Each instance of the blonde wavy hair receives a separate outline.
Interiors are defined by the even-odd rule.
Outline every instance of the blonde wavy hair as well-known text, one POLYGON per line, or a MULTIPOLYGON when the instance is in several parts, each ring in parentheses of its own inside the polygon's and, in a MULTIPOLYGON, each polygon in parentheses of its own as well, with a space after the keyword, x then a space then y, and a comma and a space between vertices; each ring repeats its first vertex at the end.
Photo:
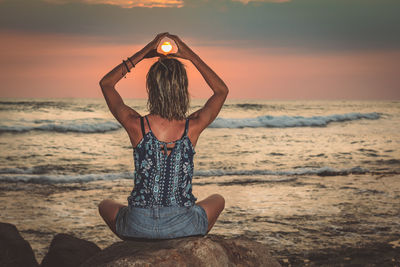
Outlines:
POLYGON ((150 114, 156 114, 171 121, 172 120, 181 120, 186 118, 186 114, 189 108, 189 103, 188 80, 185 66, 178 60, 174 58, 159 58, 159 60, 152 65, 147 73, 146 82, 146 87, 148 95, 148 100, 147 104, 150 114))

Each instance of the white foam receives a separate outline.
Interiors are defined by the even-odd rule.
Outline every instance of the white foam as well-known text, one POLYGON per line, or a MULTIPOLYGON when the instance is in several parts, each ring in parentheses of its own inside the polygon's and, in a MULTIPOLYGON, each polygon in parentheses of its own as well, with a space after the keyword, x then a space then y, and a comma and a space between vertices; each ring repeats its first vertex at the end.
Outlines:
POLYGON ((340 175, 357 174, 361 174, 368 173, 369 170, 358 166, 353 168, 343 169, 337 169, 328 167, 314 168, 316 169, 310 168, 300 168, 292 170, 282 170, 278 171, 266 170, 234 170, 230 171, 222 170, 201 170, 195 171, 194 176, 225 176, 229 175, 230 176, 234 175, 241 176, 267 175, 283 176, 302 175, 314 175, 329 176, 340 175))
MULTIPOLYGON (((253 118, 236 119, 234 118, 218 118, 208 127, 213 128, 231 128, 258 127, 275 128, 298 127, 305 127, 316 126, 321 127, 326 126, 332 122, 342 122, 363 119, 368 119, 375 120, 380 118, 379 113, 355 113, 339 114, 324 116, 305 117, 301 116, 261 116, 253 118)), ((0 125, 0 133, 5 133, 9 132, 13 133, 35 131, 58 132, 98 133, 102 133, 117 130, 123 127, 117 121, 111 121, 99 118, 88 118, 86 119, 64 120, 40 120, 28 121, 23 119, 19 120, 14 120, 10 119, 2 121, 0 125)))
POLYGON ((368 119, 375 120, 380 118, 379 114, 375 112, 371 113, 355 113, 337 114, 325 116, 314 116, 310 117, 296 116, 261 116, 253 118, 234 119, 224 118, 218 118, 208 127, 213 128, 240 128, 249 127, 256 128, 260 127, 271 128, 304 127, 308 127, 312 126, 316 127, 322 127, 326 126, 330 123, 335 122, 343 122, 364 119, 368 119))
MULTIPOLYGON (((33 169, 5 168, 0 170, 0 181, 4 181, 15 182, 19 181, 23 182, 43 184, 70 183, 81 183, 104 180, 131 179, 135 178, 133 172, 111 173, 88 174, 80 175, 41 175, 33 174, 33 169)), ((332 176, 340 175, 359 174, 364 174, 369 172, 369 170, 357 166, 352 168, 344 169, 336 169, 328 167, 317 168, 313 169, 309 168, 301 168, 293 170, 271 171, 273 170, 245 170, 241 171, 237 170, 230 171, 222 170, 198 170, 194 172, 194 178, 199 177, 226 176, 252 176, 259 175, 282 176, 307 175, 332 176)))
POLYGON ((133 179, 133 173, 125 172, 127 173, 111 173, 101 174, 103 173, 95 174, 73 175, 45 175, 23 174, 4 174, 0 175, 0 181, 17 182, 24 182, 41 184, 74 183, 84 183, 93 181, 108 180, 110 181, 120 179, 133 179))
POLYGON ((33 174, 33 169, 31 168, 23 168, 25 169, 17 168, 3 168, 1 169, 0 170, 0 174, 33 174))
POLYGON ((26 121, 22 120, 18 121, 11 121, 13 120, 4 121, 0 125, 0 132, 24 132, 35 131, 58 132, 69 132, 92 133, 100 133, 117 130, 121 128, 121 126, 118 122, 112 121, 108 121, 103 119, 95 118, 89 118, 87 119, 63 120, 44 120, 26 121))

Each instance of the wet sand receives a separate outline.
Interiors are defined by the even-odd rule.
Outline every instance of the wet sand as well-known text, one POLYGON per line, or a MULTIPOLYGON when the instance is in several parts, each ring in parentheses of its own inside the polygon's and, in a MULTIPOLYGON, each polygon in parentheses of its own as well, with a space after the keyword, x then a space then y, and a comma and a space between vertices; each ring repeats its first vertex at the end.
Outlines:
MULTIPOLYGON (((295 176, 280 180, 275 177, 259 176, 243 182, 243 177, 218 177, 194 179, 193 193, 200 200, 212 193, 220 193, 226 198, 226 206, 211 233, 229 236, 244 235, 269 245, 274 255, 284 266, 330 266, 334 265, 375 266, 400 266, 400 175, 365 175, 331 176, 295 176)), ((4 182, 0 183, 0 221, 15 224, 23 236, 31 245, 39 262, 43 258, 54 235, 58 233, 68 233, 93 242, 102 248, 120 240, 111 233, 98 214, 97 205, 102 199, 109 198, 125 203, 132 188, 132 180, 118 180, 68 184, 33 184, 20 182, 16 183, 4 182)))

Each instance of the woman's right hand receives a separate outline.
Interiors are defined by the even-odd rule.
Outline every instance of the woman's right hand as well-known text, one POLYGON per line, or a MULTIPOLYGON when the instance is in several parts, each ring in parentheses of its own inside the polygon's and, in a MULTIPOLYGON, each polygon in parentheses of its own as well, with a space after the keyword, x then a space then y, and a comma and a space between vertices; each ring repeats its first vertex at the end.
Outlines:
POLYGON ((193 57, 194 53, 180 38, 176 35, 167 34, 167 37, 171 38, 176 44, 178 48, 178 51, 175 53, 168 54, 171 56, 179 57, 180 58, 189 60, 193 57))
POLYGON ((165 33, 160 33, 150 42, 139 52, 143 52, 143 58, 149 58, 162 56, 158 53, 157 52, 157 48, 159 45, 161 40, 168 35, 168 32, 163 32, 165 33))

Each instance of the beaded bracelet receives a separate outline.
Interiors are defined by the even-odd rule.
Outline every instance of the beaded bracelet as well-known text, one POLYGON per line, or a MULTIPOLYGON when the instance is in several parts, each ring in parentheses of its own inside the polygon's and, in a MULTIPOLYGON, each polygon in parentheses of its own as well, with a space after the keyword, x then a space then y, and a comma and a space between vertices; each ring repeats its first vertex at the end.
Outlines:
POLYGON ((128 65, 127 65, 125 60, 123 60, 123 62, 127 70, 127 72, 130 72, 130 69, 129 71, 128 65))
POLYGON ((127 59, 129 60, 133 67, 134 69, 135 65, 129 57, 127 59))

